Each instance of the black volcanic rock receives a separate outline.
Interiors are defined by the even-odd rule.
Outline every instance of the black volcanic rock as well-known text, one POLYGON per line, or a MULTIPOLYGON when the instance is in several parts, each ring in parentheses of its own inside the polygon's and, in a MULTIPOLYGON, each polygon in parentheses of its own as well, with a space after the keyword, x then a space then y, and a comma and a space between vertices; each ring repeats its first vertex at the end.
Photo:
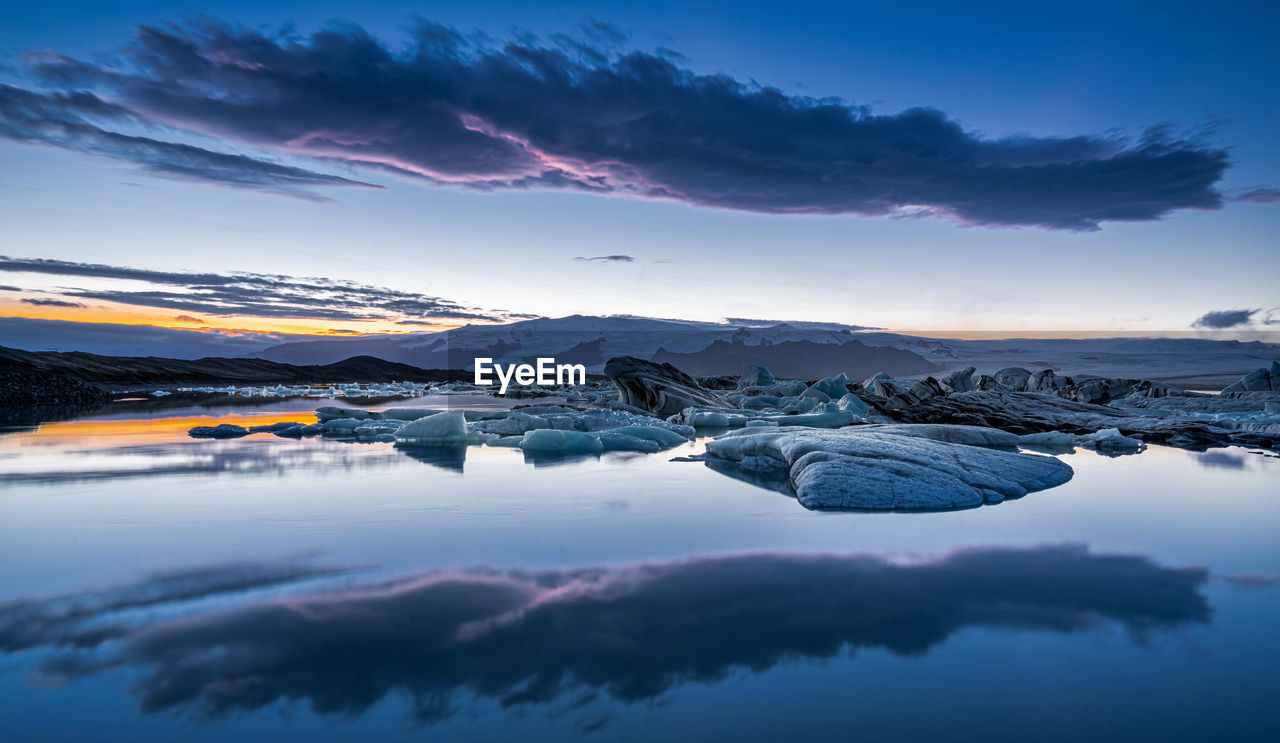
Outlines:
POLYGON ((892 347, 869 346, 855 339, 840 344, 805 341, 788 341, 767 345, 747 345, 739 342, 715 341, 700 351, 689 353, 676 353, 661 349, 650 359, 657 363, 670 363, 697 376, 710 376, 739 373, 745 364, 758 364, 768 367, 779 379, 816 379, 841 373, 853 378, 863 378, 882 371, 894 376, 909 376, 937 371, 939 367, 914 352, 892 347))

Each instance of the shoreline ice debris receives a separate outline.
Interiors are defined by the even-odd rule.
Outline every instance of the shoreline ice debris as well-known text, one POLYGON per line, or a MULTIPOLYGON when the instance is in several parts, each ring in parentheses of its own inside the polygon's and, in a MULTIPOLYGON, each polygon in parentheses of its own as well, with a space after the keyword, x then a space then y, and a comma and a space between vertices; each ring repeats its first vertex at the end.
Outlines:
POLYGON ((946 510, 971 508, 1015 498, 1063 484, 1073 477, 1072 467, 1052 457, 1001 450, 973 444, 988 441, 1002 445, 1017 439, 1008 433, 963 426, 862 426, 833 430, 805 428, 732 431, 707 443, 707 457, 758 473, 785 473, 799 503, 812 509, 901 510, 946 510))

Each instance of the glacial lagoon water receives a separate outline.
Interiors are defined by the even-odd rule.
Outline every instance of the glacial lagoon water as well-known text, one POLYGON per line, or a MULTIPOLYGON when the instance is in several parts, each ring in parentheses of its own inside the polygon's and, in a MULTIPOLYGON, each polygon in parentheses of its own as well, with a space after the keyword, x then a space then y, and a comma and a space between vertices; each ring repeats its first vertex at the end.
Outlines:
POLYGON ((422 449, 260 435, 225 441, 190 439, 188 427, 223 422, 312 421, 309 404, 286 400, 261 406, 100 414, 0 436, 0 741, 701 740, 973 740, 1025 736, 1040 740, 1182 740, 1277 739, 1280 723, 1280 458, 1239 448, 1192 452, 1153 446, 1139 455, 1110 458, 1086 450, 1064 457, 1076 471, 1068 484, 993 507, 944 514, 807 512, 793 498, 672 457, 699 453, 702 441, 659 454, 533 460, 507 448, 422 449))

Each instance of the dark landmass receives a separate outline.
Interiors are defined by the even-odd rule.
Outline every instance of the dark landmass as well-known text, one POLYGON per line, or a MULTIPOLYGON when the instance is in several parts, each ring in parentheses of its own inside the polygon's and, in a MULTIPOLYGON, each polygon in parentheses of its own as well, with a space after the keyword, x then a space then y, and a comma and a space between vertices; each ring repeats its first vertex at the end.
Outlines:
POLYGON ((914 352, 886 346, 870 346, 853 339, 842 344, 789 341, 768 345, 751 345, 720 340, 699 351, 690 353, 675 353, 660 348, 650 359, 656 363, 669 363, 694 376, 738 375, 744 364, 766 365, 779 379, 816 379, 843 373, 853 378, 863 378, 881 372, 897 377, 924 374, 937 371, 940 367, 914 352))
POLYGON ((459 370, 431 370, 366 356, 356 356, 332 364, 300 366, 250 358, 209 357, 191 360, 156 357, 106 356, 81 352, 33 352, 0 347, 0 372, 17 374, 64 375, 84 383, 117 386, 183 383, 201 384, 276 383, 340 383, 380 381, 444 382, 470 379, 472 373, 459 370))

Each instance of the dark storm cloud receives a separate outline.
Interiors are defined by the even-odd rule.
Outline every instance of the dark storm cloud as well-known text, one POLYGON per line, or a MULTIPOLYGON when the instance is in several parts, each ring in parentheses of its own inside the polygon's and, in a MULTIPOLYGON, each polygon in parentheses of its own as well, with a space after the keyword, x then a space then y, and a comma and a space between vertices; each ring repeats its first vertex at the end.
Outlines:
POLYGON ((217 152, 190 145, 109 131, 90 122, 95 119, 116 122, 137 122, 138 118, 125 109, 86 92, 40 94, 5 84, 0 87, 0 138, 18 142, 42 144, 126 160, 141 166, 154 174, 188 179, 209 181, 240 188, 269 190, 305 198, 317 198, 307 188, 318 186, 373 186, 366 183, 241 155, 217 152))
POLYGON ((1260 310, 1253 309, 1209 311, 1192 322, 1193 327, 1208 329, 1225 329, 1248 324, 1260 310))
MULTIPOLYGON (((1093 554, 1083 547, 1051 546, 1019 549, 974 549, 927 561, 899 565, 874 556, 757 554, 702 558, 670 563, 557 571, 477 571, 434 573, 377 585, 271 599, 145 624, 94 652, 65 652, 42 666, 44 681, 64 681, 115 667, 140 671, 136 688, 145 711, 182 710, 218 715, 265 707, 282 700, 303 700, 319 713, 360 714, 392 692, 404 692, 418 718, 429 721, 449 715, 456 697, 490 698, 509 708, 602 692, 625 702, 646 701, 686 682, 713 683, 741 671, 761 672, 786 661, 829 658, 868 647, 903 655, 923 654, 964 628, 1074 632, 1119 625, 1140 640, 1149 633, 1207 621, 1211 611, 1199 589, 1206 579, 1205 570, 1163 568, 1142 557, 1093 554)), ((60 629, 77 638, 78 626, 60 629)))
POLYGON ((74 289, 46 290, 73 299, 63 300, 23 300, 35 305, 60 302, 59 306, 72 306, 75 299, 90 299, 187 312, 226 315, 334 320, 378 320, 404 317, 491 320, 511 319, 507 313, 482 311, 440 298, 340 280, 246 273, 225 274, 173 272, 47 259, 23 259, 0 256, 0 271, 139 281, 171 289, 74 289))
MULTIPOLYGON (((423 22, 414 27, 408 47, 394 49, 352 24, 336 25, 306 37, 275 35, 213 23, 140 29, 117 63, 87 63, 48 51, 24 55, 28 68, 47 85, 76 91, 75 117, 101 105, 101 119, 130 115, 257 148, 483 189, 565 187, 754 212, 952 217, 971 224, 1089 230, 1103 222, 1153 220, 1177 209, 1217 209, 1224 201, 1215 187, 1229 163, 1227 151, 1157 126, 1135 141, 1112 135, 984 137, 934 109, 915 108, 887 116, 834 99, 796 96, 724 75, 696 74, 675 53, 613 52, 626 35, 607 24, 589 21, 582 42, 556 36, 549 45, 525 35, 503 45, 473 40, 448 27, 423 22)), ((67 141, 93 143, 102 133, 66 133, 67 141)))
POLYGON ((22 298, 20 302, 36 306, 62 307, 75 308, 82 308, 86 305, 77 302, 53 299, 31 298, 22 298))
POLYGON ((622 254, 616 254, 614 255, 597 256, 591 257, 577 256, 572 260, 583 262, 624 262, 628 263, 636 261, 634 257, 622 254))

